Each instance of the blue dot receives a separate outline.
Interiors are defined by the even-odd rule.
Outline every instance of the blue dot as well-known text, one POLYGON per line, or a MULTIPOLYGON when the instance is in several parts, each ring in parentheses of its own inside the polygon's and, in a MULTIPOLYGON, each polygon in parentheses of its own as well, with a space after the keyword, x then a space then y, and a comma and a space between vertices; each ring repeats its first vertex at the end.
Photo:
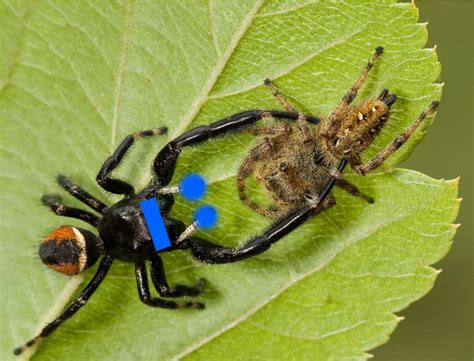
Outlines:
POLYGON ((216 224, 217 220, 217 211, 211 206, 201 206, 196 210, 195 217, 196 223, 199 228, 211 228, 216 224))
POLYGON ((206 183, 203 177, 197 174, 189 174, 182 179, 180 183, 180 191, 182 196, 188 200, 193 201, 197 200, 203 196, 206 190, 206 183))

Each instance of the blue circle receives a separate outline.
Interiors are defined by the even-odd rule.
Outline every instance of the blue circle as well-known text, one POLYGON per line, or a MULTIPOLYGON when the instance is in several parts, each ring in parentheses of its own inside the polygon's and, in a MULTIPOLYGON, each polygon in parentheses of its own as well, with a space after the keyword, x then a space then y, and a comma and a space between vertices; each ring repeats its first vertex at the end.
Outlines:
POLYGON ((188 200, 193 201, 197 200, 203 196, 206 191, 206 183, 203 177, 197 174, 189 174, 182 179, 180 183, 180 191, 183 197, 188 200))
POLYGON ((201 206, 196 210, 195 217, 196 223, 199 228, 211 228, 216 224, 218 215, 217 216, 217 211, 211 206, 201 206))

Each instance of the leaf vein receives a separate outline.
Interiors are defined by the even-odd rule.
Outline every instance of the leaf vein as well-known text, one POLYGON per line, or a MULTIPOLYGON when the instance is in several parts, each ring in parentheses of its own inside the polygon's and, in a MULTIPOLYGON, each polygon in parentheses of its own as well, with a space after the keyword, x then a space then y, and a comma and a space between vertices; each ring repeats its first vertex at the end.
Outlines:
MULTIPOLYGON (((7 61, 5 69, 0 80, 0 95, 8 84, 12 74, 18 58, 22 49, 22 40, 24 37, 27 29, 26 22, 28 19, 33 5, 33 1, 29 1, 28 5, 24 13, 20 15, 20 19, 21 25, 16 37, 12 42, 17 45, 10 54, 9 61, 7 61)), ((14 13, 13 9, 9 9, 14 13)))
POLYGON ((126 6, 124 16, 124 27, 122 35, 122 44, 120 52, 120 59, 115 77, 116 77, 114 92, 114 102, 113 109, 111 135, 111 139, 110 150, 113 151, 115 146, 116 137, 118 122, 120 103, 123 81, 123 77, 127 61, 128 53, 128 38, 130 25, 131 9, 131 0, 128 0, 126 6))

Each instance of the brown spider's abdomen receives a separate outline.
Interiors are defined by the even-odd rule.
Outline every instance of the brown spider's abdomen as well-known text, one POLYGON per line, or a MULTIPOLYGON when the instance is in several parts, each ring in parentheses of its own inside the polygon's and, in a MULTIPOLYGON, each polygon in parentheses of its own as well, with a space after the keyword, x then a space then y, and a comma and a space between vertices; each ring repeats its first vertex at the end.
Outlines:
POLYGON ((330 164, 335 164, 340 161, 343 157, 354 158, 358 158, 363 151, 370 145, 375 137, 384 126, 388 118, 390 108, 387 104, 378 99, 372 99, 364 102, 357 106, 349 108, 344 114, 340 115, 340 123, 337 124, 337 128, 332 128, 336 125, 331 124, 323 125, 320 132, 322 139, 322 148, 325 157, 330 164))

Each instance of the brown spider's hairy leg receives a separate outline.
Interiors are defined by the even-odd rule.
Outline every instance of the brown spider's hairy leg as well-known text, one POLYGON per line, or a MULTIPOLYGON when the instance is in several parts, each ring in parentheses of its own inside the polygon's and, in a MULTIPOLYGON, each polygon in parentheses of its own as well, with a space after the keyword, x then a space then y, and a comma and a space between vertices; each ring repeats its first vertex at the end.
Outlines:
POLYGON ((270 79, 268 79, 268 78, 264 80, 264 85, 269 89, 272 94, 282 105, 286 111, 293 113, 298 113, 297 109, 293 106, 291 104, 285 97, 277 87, 272 83, 270 79))
POLYGON ((135 277, 136 275, 137 288, 140 300, 145 304, 152 307, 157 307, 171 309, 191 308, 198 309, 202 309, 205 307, 203 303, 195 302, 188 302, 180 303, 155 297, 151 297, 148 281, 146 267, 145 262, 135 263, 135 277))
POLYGON ((357 187, 346 180, 341 178, 340 178, 336 180, 336 186, 344 190, 351 195, 362 199, 368 202, 369 203, 374 203, 374 199, 360 191, 357 187))
POLYGON ((102 260, 98 268, 96 273, 87 285, 70 305, 54 320, 43 328, 39 335, 14 350, 14 354, 18 355, 27 349, 40 342, 54 331, 65 321, 73 316, 80 308, 86 304, 88 300, 96 290, 104 279, 112 263, 112 258, 106 255, 102 260))
POLYGON ((436 111, 439 105, 439 101, 433 101, 428 108, 424 110, 405 132, 397 136, 395 140, 389 145, 381 151, 375 156, 367 163, 363 165, 356 164, 352 163, 351 166, 355 171, 361 175, 365 175, 378 167, 392 154, 397 150, 409 139, 420 124, 429 116, 433 115, 436 111))
POLYGON ((122 160, 126 152, 128 151, 135 141, 145 137, 151 137, 164 134, 167 132, 167 128, 163 127, 137 132, 126 136, 114 152, 103 164, 97 175, 96 179, 99 185, 105 190, 115 194, 122 194, 128 197, 133 196, 135 193, 134 187, 128 183, 118 179, 110 178, 109 175, 119 164, 122 160))
POLYGON ((99 218, 95 215, 86 211, 76 208, 66 206, 60 203, 60 196, 53 194, 49 195, 45 195, 41 198, 42 204, 50 209, 57 215, 67 217, 76 218, 88 223, 94 227, 97 227, 100 222, 99 218))
POLYGON ((151 276, 152 282, 155 288, 161 297, 172 297, 193 296, 197 296, 201 293, 203 288, 205 284, 205 280, 201 278, 197 280, 194 286, 190 286, 178 284, 173 287, 170 287, 167 281, 165 272, 162 260, 157 254, 151 261, 151 276))
POLYGON ((105 204, 90 194, 86 191, 80 186, 71 182, 71 180, 65 176, 61 174, 59 174, 56 179, 59 185, 74 197, 91 208, 100 213, 102 213, 107 207, 105 204))
POLYGON ((274 97, 281 103, 285 110, 291 112, 298 113, 298 119, 295 121, 301 134, 303 140, 306 141, 311 138, 309 129, 307 124, 307 120, 304 114, 301 113, 293 106, 291 104, 276 86, 272 83, 270 79, 264 79, 264 83, 268 88, 274 97))
POLYGON ((276 215, 274 212, 264 209, 247 197, 245 190, 246 187, 245 182, 248 177, 253 173, 257 162, 263 157, 271 152, 274 147, 272 139, 265 137, 262 141, 249 151, 241 164, 237 173, 237 186, 240 200, 246 205, 257 213, 267 218, 275 219, 276 215))
POLYGON ((383 47, 379 46, 375 50, 373 55, 366 65, 364 69, 349 91, 345 94, 341 101, 331 115, 330 118, 331 119, 338 116, 347 109, 348 106, 350 105, 357 95, 358 91, 364 82, 373 66, 376 61, 383 52, 383 47))

